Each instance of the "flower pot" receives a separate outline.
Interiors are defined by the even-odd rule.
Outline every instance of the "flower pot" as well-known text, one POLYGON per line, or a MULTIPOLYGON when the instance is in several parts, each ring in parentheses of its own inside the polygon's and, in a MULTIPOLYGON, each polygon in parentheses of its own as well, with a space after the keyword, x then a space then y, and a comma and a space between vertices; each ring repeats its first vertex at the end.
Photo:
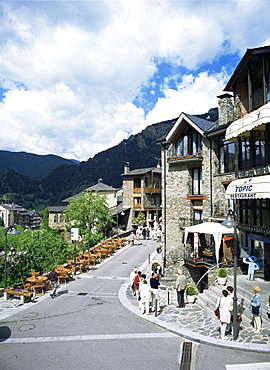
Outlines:
POLYGON ((227 280, 227 277, 217 277, 218 283, 220 285, 225 285, 227 280))
POLYGON ((186 302, 189 303, 194 303, 195 301, 195 297, 197 296, 193 295, 186 295, 186 302))
POLYGON ((213 256, 213 252, 208 252, 202 251, 202 253, 204 256, 211 257, 213 256))

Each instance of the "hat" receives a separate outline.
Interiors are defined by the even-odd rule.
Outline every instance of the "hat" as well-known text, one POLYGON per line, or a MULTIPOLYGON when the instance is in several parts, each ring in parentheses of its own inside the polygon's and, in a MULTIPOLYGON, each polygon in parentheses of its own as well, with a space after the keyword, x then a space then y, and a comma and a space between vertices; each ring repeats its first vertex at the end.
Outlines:
POLYGON ((137 270, 136 266, 133 271, 136 272, 137 270))
POLYGON ((178 274, 182 274, 182 270, 180 269, 178 269, 178 274))

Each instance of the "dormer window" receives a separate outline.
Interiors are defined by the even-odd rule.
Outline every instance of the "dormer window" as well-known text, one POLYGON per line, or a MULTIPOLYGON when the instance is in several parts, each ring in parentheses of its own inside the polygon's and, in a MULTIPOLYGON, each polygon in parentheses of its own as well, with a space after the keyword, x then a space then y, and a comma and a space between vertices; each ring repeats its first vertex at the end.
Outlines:
POLYGON ((201 136, 197 131, 193 130, 189 127, 180 137, 176 143, 176 155, 177 157, 182 156, 192 155, 196 155, 196 153, 200 153, 201 154, 202 149, 201 136))

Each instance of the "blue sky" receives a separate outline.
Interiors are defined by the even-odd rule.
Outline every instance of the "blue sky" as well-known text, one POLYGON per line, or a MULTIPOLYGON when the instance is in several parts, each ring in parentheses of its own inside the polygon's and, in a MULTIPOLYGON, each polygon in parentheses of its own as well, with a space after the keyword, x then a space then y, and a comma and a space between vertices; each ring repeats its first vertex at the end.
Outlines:
POLYGON ((201 114, 218 105, 216 95, 221 94, 227 81, 247 49, 270 44, 270 31, 269 27, 270 9, 266 0, 245 0, 189 1, 177 0, 167 1, 144 0, 107 1, 98 0, 94 1, 18 1, 0 2, 0 107, 1 139, 0 150, 23 151, 39 154, 55 154, 67 158, 85 160, 135 134, 151 124, 179 116, 182 111, 191 114, 201 114))

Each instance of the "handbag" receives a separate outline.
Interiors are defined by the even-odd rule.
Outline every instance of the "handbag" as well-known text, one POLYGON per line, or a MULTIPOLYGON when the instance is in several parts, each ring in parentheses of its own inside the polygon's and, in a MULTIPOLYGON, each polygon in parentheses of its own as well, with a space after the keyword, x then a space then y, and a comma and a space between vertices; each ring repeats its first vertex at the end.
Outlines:
POLYGON ((215 309, 214 312, 217 317, 220 317, 220 312, 219 307, 215 309))
POLYGON ((257 315, 259 315, 259 306, 252 306, 252 314, 257 315))

